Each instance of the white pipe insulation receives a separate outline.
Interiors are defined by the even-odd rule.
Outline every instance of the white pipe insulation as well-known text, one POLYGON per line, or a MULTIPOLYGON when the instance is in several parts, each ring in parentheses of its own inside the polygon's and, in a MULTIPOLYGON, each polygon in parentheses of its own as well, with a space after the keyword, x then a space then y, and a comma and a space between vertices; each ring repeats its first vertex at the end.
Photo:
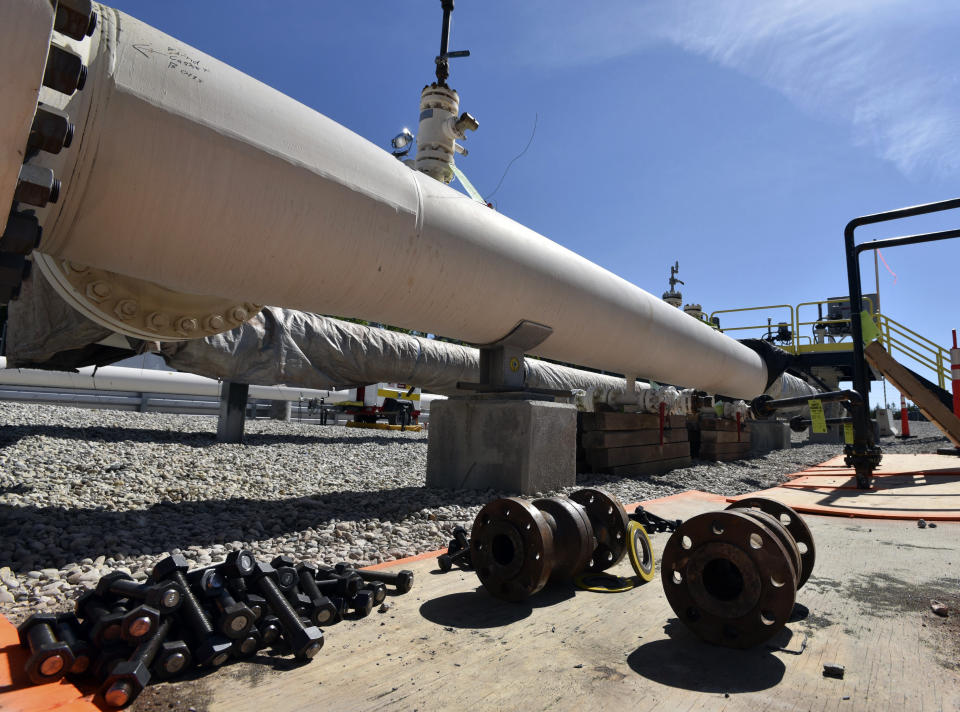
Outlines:
MULTIPOLYGON (((230 67, 121 12, 98 5, 100 20, 92 38, 67 43, 88 65, 86 88, 68 98, 43 88, 40 99, 64 109, 77 124, 72 148, 57 155, 42 154, 33 161, 51 167, 62 182, 59 202, 37 211, 44 229, 39 266, 84 313, 138 338, 195 338, 231 328, 232 311, 189 312, 185 297, 196 293, 239 302, 238 319, 251 304, 272 304, 306 311, 363 318, 484 344, 503 338, 523 319, 554 329, 533 354, 745 399, 761 394, 767 385, 767 368, 757 353, 552 241, 403 164, 384 151, 326 117, 230 67), (109 272, 161 286, 170 312, 159 309, 147 289, 112 284, 109 272)), ((15 22, 0 28, 0 43, 20 31, 15 22)), ((27 6, 32 0, 3 0, 27 6)), ((20 71, 9 64, 1 72, 20 71)))
MULTIPOLYGON (((172 371, 112 366, 80 368, 78 372, 70 372, 30 369, 6 369, 6 358, 0 356, 0 386, 61 388, 71 390, 91 390, 219 397, 222 382, 197 375, 172 371)), ((345 392, 281 386, 266 386, 250 385, 248 395, 252 399, 287 401, 295 401, 323 398, 332 403, 348 399, 345 392), (343 393, 342 399, 335 396, 330 401, 332 394, 343 393)))

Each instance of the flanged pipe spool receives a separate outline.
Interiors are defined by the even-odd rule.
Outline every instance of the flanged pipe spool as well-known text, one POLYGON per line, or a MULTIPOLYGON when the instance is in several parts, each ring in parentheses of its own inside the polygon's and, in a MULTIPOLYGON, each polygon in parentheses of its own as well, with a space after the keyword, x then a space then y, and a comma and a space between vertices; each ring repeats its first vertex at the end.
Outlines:
POLYGON ((629 520, 620 501, 601 490, 585 489, 575 493, 569 498, 548 498, 531 501, 511 497, 492 500, 478 514, 471 533, 471 558, 480 580, 492 595, 509 601, 521 601, 541 590, 549 580, 569 580, 584 572, 599 572, 619 562, 626 554, 629 520))
POLYGON ((704 513, 685 521, 668 540, 661 561, 661 577, 668 601, 680 620, 706 642, 733 648, 749 648, 768 639, 784 626, 792 613, 798 588, 808 579, 813 567, 815 553, 811 532, 793 509, 778 502, 754 497, 733 503, 724 511, 704 513))

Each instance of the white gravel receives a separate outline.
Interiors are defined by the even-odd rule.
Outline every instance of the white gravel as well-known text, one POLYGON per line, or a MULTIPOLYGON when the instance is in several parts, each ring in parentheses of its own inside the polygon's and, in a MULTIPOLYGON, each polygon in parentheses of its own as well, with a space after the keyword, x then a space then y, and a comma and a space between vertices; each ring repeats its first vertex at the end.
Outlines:
MULTIPOLYGON (((216 419, 208 417, 87 410, 53 406, 0 403, 0 611, 16 623, 37 610, 65 610, 106 571, 119 569, 143 580, 155 560, 166 551, 180 552, 199 565, 221 560, 230 549, 248 547, 268 559, 281 552, 302 559, 332 563, 348 559, 360 565, 392 560, 445 546, 454 525, 468 526, 481 506, 500 493, 492 490, 445 490, 424 488, 427 434, 374 431, 258 420, 247 422, 245 446, 215 444, 216 419)), ((782 481, 784 476, 839 454, 840 446, 796 444, 792 449, 737 463, 703 463, 662 475, 637 479, 580 474, 577 486, 602 486, 627 504, 695 488, 728 495, 753 491, 782 481)), ((884 451, 934 452, 948 443, 932 425, 912 424, 917 438, 907 441, 884 439, 884 451)))

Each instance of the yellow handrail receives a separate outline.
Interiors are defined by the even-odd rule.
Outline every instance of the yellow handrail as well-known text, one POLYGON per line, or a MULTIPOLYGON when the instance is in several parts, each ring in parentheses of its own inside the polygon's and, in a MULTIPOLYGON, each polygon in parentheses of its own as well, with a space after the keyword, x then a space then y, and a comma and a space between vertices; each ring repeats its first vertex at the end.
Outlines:
MULTIPOLYGON (((786 304, 780 304, 778 305, 772 305, 735 309, 719 310, 715 311, 710 314, 711 323, 716 315, 740 312, 779 309, 787 309, 789 312, 789 321, 766 324, 731 327, 718 327, 719 331, 723 332, 762 329, 768 330, 780 323, 786 323, 794 330, 795 316, 794 308, 790 305, 786 304)), ((796 345, 794 336, 794 342, 785 348, 796 354, 796 345)))
POLYGON ((887 316, 879 313, 877 319, 881 334, 881 338, 890 353, 897 349, 910 356, 916 361, 926 366, 936 374, 938 386, 945 389, 951 378, 949 366, 949 352, 938 344, 887 316))
MULTIPOLYGON (((864 301, 878 326, 881 342, 891 354, 897 351, 935 374, 938 385, 945 390, 951 378, 949 352, 938 344, 876 310, 872 298, 865 296, 864 301)), ((799 303, 795 307, 787 304, 772 305, 715 311, 710 314, 711 322, 716 315, 739 312, 766 311, 785 308, 789 313, 790 321, 745 326, 719 327, 720 331, 724 332, 762 329, 769 330, 781 323, 789 323, 793 339, 780 347, 796 355, 800 350, 801 340, 805 339, 810 346, 803 349, 832 350, 841 349, 847 335, 840 335, 834 343, 816 344, 810 336, 800 336, 800 327, 814 325, 849 324, 851 319, 818 319, 811 321, 800 321, 800 310, 804 307, 842 303, 849 303, 847 298, 832 299, 799 303)))

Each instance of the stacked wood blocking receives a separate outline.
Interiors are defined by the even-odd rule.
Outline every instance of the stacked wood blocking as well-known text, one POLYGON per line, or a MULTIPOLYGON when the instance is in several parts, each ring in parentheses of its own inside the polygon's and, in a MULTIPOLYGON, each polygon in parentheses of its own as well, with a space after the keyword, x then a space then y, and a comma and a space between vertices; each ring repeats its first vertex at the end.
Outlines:
POLYGON ((721 418, 711 414, 703 414, 690 418, 692 452, 693 456, 704 460, 729 461, 749 458, 751 447, 750 426, 748 420, 743 420, 739 425, 735 418, 721 418))
POLYGON ((660 414, 609 412, 584 412, 578 416, 578 472, 586 472, 633 476, 656 474, 691 465, 691 455, 686 415, 663 415, 662 434, 660 414))

